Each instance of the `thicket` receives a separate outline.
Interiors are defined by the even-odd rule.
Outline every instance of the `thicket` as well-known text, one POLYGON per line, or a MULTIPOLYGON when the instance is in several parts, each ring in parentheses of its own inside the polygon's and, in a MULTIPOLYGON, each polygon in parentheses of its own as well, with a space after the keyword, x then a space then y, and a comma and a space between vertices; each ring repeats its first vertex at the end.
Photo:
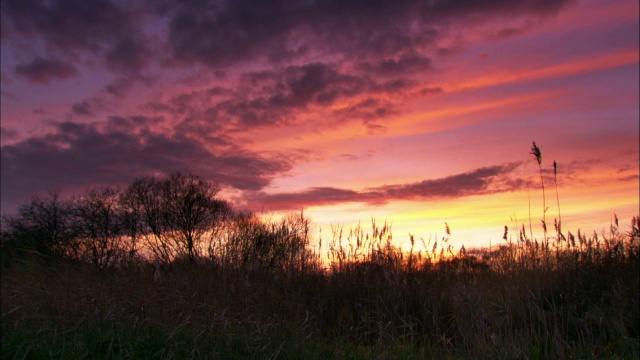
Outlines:
POLYGON ((218 186, 195 175, 174 173, 165 178, 145 177, 137 179, 123 190, 109 185, 88 189, 84 194, 68 199, 61 199, 58 192, 33 197, 31 201, 19 207, 16 215, 3 217, 1 235, 2 267, 7 269, 22 261, 28 260, 43 263, 89 264, 97 269, 121 268, 143 263, 155 263, 168 270, 179 264, 207 263, 210 267, 302 270, 309 261, 309 220, 303 216, 289 215, 279 221, 266 221, 253 214, 234 211, 227 201, 217 198, 218 186))

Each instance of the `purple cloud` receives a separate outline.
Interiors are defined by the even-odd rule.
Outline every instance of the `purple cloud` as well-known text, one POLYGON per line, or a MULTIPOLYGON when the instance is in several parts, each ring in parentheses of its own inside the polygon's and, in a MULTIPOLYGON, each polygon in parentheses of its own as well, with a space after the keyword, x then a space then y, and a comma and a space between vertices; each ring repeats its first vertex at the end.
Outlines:
MULTIPOLYGON (((328 122, 360 121, 372 133, 386 130, 384 119, 401 112, 393 96, 430 96, 444 91, 436 84, 427 86, 420 77, 438 70, 438 54, 453 25, 469 22, 485 23, 506 15, 526 19, 554 14, 572 1, 502 1, 474 0, 460 2, 438 1, 292 1, 275 0, 223 1, 121 1, 9 0, 1 2, 2 38, 9 60, 35 59, 28 63, 12 64, 2 74, 13 72, 30 83, 45 84, 79 75, 78 68, 108 72, 101 92, 68 102, 70 119, 97 115, 107 110, 107 99, 116 94, 118 103, 136 85, 146 87, 140 97, 147 105, 132 111, 137 104, 124 102, 123 112, 145 111, 148 116, 113 116, 102 122, 87 124, 68 122, 57 123, 52 131, 2 146, 2 196, 18 199, 28 191, 42 191, 58 186, 82 186, 95 182, 122 182, 140 174, 179 170, 193 172, 236 188, 259 191, 275 176, 291 169, 292 159, 252 153, 233 141, 235 134, 262 126, 285 126, 311 113, 328 122), (157 78, 161 86, 177 84, 182 76, 205 78, 196 84, 203 89, 150 87, 157 78), (328 109, 339 103, 342 109, 328 109)), ((355 198, 401 198, 430 193, 441 193, 446 186, 428 182, 357 191, 355 198)), ((494 178, 489 176, 469 183, 468 188, 481 185, 494 178)), ((330 188, 319 188, 308 195, 326 195, 330 188)), ((350 191, 335 194, 346 197, 350 191)))
POLYGON ((267 194, 263 192, 256 192, 248 197, 249 203, 255 204, 256 209, 263 208, 274 210, 293 210, 311 206, 325 206, 343 203, 356 202, 379 204, 400 200, 423 200, 445 198, 451 198, 516 191, 531 186, 530 180, 517 177, 512 173, 523 163, 517 162, 476 169, 463 173, 436 179, 430 179, 419 182, 404 184, 387 185, 359 190, 344 189, 329 187, 314 187, 300 192, 267 194))
POLYGON ((31 62, 26 64, 16 65, 14 72, 16 75, 25 79, 32 83, 48 84, 51 81, 62 80, 79 75, 79 73, 73 65, 56 59, 45 59, 41 57, 37 57, 31 62))
MULTIPOLYGON (((452 22, 489 21, 496 16, 539 17, 554 14, 573 1, 498 1, 476 0, 460 2, 386 1, 321 1, 317 2, 272 0, 260 1, 147 1, 120 2, 109 0, 82 2, 31 0, 8 0, 2 2, 2 41, 10 42, 20 39, 43 39, 47 47, 48 57, 62 57, 99 63, 119 77, 105 90, 116 95, 123 95, 135 82, 150 82, 152 65, 179 67, 197 63, 218 71, 244 63, 258 61, 274 65, 287 64, 318 52, 339 57, 364 71, 382 76, 394 76, 432 70, 433 65, 429 52, 433 55, 452 22)), ((310 95, 323 104, 331 103, 337 94, 327 91, 316 93, 304 81, 321 83, 336 75, 328 68, 310 64, 297 69, 307 73, 298 79, 303 87, 299 102, 310 95)), ((67 77, 74 74, 69 66, 57 69, 59 76, 67 77)), ((32 75, 33 81, 48 81, 56 77, 32 75)), ((21 67, 21 72, 34 73, 21 67)))
POLYGON ((361 69, 368 72, 372 72, 376 74, 385 75, 400 75, 413 74, 431 70, 433 69, 431 60, 430 58, 413 53, 399 55, 399 58, 393 58, 381 59, 374 63, 368 62, 364 62, 358 67, 361 69))
POLYGON ((266 157, 237 147, 227 151, 211 152, 204 144, 179 134, 169 135, 151 130, 161 120, 146 117, 111 117, 103 126, 70 122, 56 123, 54 132, 41 136, 28 138, 13 144, 1 146, 1 180, 3 204, 14 205, 34 193, 61 187, 81 188, 93 184, 107 183, 114 184, 127 183, 137 176, 177 171, 192 172, 225 186, 243 190, 259 190, 268 185, 273 177, 288 171, 292 166, 286 158, 274 156, 266 157))
POLYGON ((86 116, 93 115, 92 109, 91 108, 91 104, 86 100, 83 101, 72 105, 72 110, 74 114, 82 116, 86 116))
POLYGON ((416 55, 402 56, 402 52, 435 44, 442 32, 442 26, 456 19, 490 20, 492 16, 504 15, 543 16, 554 14, 571 1, 491 1, 481 0, 458 2, 439 1, 435 2, 411 1, 371 1, 364 3, 357 1, 294 2, 277 0, 265 1, 235 1, 226 3, 203 1, 185 3, 180 1, 168 1, 156 6, 160 15, 169 17, 169 44, 176 61, 197 62, 214 67, 224 67, 242 61, 273 57, 274 48, 278 53, 277 59, 302 57, 319 44, 325 51, 341 53, 353 58, 400 56, 400 59, 386 60, 373 66, 392 71, 412 65, 429 66, 428 59, 416 55))

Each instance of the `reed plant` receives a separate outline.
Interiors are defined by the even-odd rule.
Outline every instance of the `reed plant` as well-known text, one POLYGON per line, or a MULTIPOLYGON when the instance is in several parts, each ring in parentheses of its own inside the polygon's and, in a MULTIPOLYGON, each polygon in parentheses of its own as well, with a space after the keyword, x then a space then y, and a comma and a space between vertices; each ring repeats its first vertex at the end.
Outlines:
POLYGON ((608 234, 569 233, 562 246, 527 238, 523 227, 515 239, 491 250, 464 250, 447 257, 444 242, 427 240, 407 253, 395 244, 390 225, 373 223, 369 232, 359 227, 346 231, 336 227, 329 245, 328 263, 323 263, 319 253, 296 259, 292 277, 277 266, 248 270, 240 266, 211 266, 207 260, 166 269, 161 282, 153 281, 153 265, 142 262, 118 269, 102 269, 80 264, 45 264, 26 260, 1 274, 2 358, 69 358, 88 357, 111 358, 347 358, 570 358, 637 358, 640 353, 639 277, 640 223, 636 216, 626 231, 614 221, 608 234))
POLYGON ((533 141, 531 149, 530 154, 534 156, 538 165, 540 176, 542 191, 543 210, 542 217, 542 225, 544 233, 544 240, 546 241, 547 234, 546 213, 547 212, 545 191, 544 180, 542 169, 542 154, 540 149, 537 145, 535 141, 533 141))

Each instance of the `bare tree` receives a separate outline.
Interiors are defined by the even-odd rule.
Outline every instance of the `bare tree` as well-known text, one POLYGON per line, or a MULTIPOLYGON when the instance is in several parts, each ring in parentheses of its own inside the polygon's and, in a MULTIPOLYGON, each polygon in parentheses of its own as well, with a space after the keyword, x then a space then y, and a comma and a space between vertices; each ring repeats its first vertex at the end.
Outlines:
POLYGON ((171 260, 171 254, 172 252, 164 238, 165 230, 163 219, 161 181, 154 177, 142 177, 135 180, 124 192, 120 198, 126 213, 130 216, 128 230, 132 240, 137 242, 138 237, 143 238, 152 252, 157 261, 164 264, 168 264, 171 260))
POLYGON ((45 196, 34 196, 29 203, 20 206, 17 215, 4 218, 2 235, 3 241, 3 250, 11 250, 24 256, 28 253, 36 253, 42 255, 46 260, 57 259, 65 259, 78 260, 77 235, 76 230, 71 219, 71 202, 61 199, 58 191, 51 191, 45 196))
POLYGON ((219 185, 208 182, 195 175, 184 175, 176 171, 162 182, 162 207, 166 229, 170 234, 179 255, 185 256, 192 265, 198 256, 196 247, 201 241, 204 234, 216 226, 221 216, 227 212, 228 205, 223 201, 215 198, 219 190, 219 185))
POLYGON ((124 224, 119 202, 120 192, 117 188, 106 186, 89 190, 84 196, 76 199, 74 209, 74 213, 80 232, 85 251, 90 258, 91 263, 98 268, 104 268, 114 264, 118 257, 122 256, 122 238, 124 234, 124 224))
POLYGON ((157 260, 166 265, 176 258, 186 258, 191 264, 195 263, 199 255, 199 247, 202 242, 204 235, 215 230, 230 211, 229 203, 215 198, 220 189, 217 184, 209 182, 195 175, 176 172, 163 179, 152 177, 146 177, 135 180, 125 193, 124 197, 127 209, 131 213, 137 213, 140 217, 140 232, 147 237, 148 243, 157 260))
POLYGON ((133 184, 124 191, 120 193, 119 202, 122 219, 123 233, 129 238, 126 244, 128 248, 126 261, 134 261, 138 256, 139 241, 143 234, 144 236, 142 213, 143 215, 143 209, 135 194, 135 190, 133 184))

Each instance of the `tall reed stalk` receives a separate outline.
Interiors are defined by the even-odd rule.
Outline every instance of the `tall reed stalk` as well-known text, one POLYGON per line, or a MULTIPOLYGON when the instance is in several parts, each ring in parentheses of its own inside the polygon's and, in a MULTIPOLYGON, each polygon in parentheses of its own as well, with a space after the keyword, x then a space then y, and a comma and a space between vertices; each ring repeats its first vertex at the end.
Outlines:
POLYGON ((558 210, 558 220, 557 224, 556 229, 558 235, 558 239, 565 239, 564 235, 562 233, 562 228, 561 226, 562 224, 560 206, 559 201, 559 197, 557 179, 557 163, 554 159, 553 165, 554 171, 554 181, 556 193, 557 206, 558 210))
POLYGON ((534 155, 534 156, 537 161, 539 168, 540 175, 542 188, 543 198, 543 215, 542 224, 544 232, 544 238, 546 242, 547 236, 546 213, 547 209, 546 204, 545 188, 541 166, 542 157, 540 148, 536 144, 534 140, 533 142, 530 154, 534 155))

